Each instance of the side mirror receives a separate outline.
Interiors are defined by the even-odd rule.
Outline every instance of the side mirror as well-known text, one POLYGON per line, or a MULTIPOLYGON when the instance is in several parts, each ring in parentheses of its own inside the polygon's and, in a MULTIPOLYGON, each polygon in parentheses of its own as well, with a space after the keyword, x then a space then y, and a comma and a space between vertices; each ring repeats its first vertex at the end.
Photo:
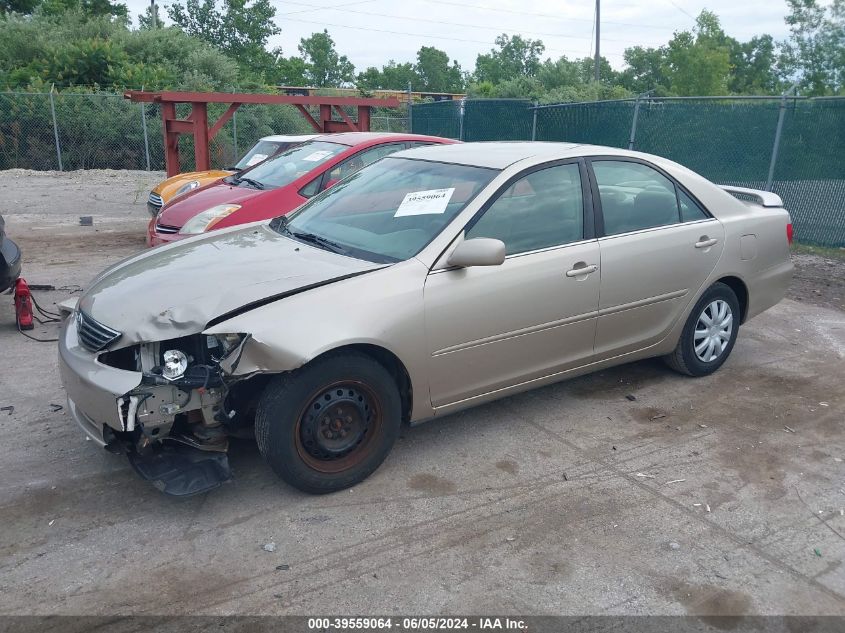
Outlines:
POLYGON ((451 266, 463 267, 482 266, 498 266, 504 262, 506 253, 505 244, 500 240, 488 238, 474 238, 461 242, 450 255, 447 263, 451 266))

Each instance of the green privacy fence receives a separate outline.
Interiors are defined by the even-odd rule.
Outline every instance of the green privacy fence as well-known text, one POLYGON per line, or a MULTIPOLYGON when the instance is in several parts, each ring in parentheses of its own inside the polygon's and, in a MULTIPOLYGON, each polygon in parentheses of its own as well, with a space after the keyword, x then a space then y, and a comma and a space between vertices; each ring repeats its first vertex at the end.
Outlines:
POLYGON ((467 141, 492 140, 517 140, 562 141, 630 148, 672 159, 716 182, 771 190, 779 194, 791 213, 798 241, 827 246, 845 246, 845 98, 757 97, 718 97, 714 98, 648 98, 537 106, 521 100, 466 100, 462 106, 456 102, 414 105, 412 115, 412 131, 445 135, 467 141))

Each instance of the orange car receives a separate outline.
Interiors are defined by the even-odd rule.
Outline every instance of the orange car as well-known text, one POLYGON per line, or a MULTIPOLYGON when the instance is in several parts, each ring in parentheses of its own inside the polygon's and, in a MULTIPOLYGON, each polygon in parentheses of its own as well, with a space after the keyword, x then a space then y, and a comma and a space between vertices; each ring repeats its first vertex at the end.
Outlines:
POLYGON ((261 138, 234 166, 221 170, 213 170, 183 173, 169 178, 158 184, 149 194, 147 208, 153 217, 157 216, 163 205, 183 194, 230 175, 234 172, 253 166, 291 147, 312 139, 318 135, 274 135, 261 138))

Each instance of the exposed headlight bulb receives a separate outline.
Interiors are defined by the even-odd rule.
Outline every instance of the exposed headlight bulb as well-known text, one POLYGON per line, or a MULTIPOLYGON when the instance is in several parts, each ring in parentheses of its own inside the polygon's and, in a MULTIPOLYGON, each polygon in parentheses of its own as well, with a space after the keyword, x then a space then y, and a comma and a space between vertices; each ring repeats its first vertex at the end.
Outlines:
POLYGON ((166 350, 163 355, 163 359, 164 363, 162 369, 162 374, 164 378, 171 381, 181 378, 187 369, 188 361, 186 354, 179 350, 166 350))

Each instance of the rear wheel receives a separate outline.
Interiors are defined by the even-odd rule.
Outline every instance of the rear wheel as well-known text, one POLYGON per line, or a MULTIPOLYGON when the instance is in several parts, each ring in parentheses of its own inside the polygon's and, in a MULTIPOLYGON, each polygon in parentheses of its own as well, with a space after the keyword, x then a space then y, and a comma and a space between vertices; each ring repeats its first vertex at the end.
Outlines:
POLYGON ((321 358, 294 372, 276 378, 269 383, 259 402, 256 417, 256 437, 260 451, 276 473, 289 484, 306 492, 318 494, 331 492, 355 485, 370 475, 385 459, 397 437, 401 426, 401 400, 394 380, 386 369, 368 356, 355 352, 343 352, 321 358))
POLYGON ((738 333, 740 314, 739 302, 733 290, 725 284, 718 282, 709 288, 698 301, 689 316, 676 348, 673 353, 665 357, 667 364, 678 372, 693 376, 703 376, 714 372, 726 361, 732 350, 738 333))

